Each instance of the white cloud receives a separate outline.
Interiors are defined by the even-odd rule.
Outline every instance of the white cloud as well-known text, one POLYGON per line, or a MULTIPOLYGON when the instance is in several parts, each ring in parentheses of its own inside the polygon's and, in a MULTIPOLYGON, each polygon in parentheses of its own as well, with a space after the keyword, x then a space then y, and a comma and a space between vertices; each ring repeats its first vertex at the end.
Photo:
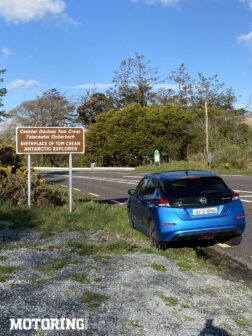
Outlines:
MULTIPOLYGON (((105 90, 114 86, 112 83, 82 83, 84 84, 79 84, 71 86, 70 86, 67 88, 74 89, 82 89, 93 90, 91 89, 105 90)), ((159 84, 154 84, 153 88, 157 90, 160 89, 177 89, 177 85, 176 84, 164 83, 157 83, 159 84)), ((133 84, 132 86, 134 86, 133 84)))
POLYGON ((29 22, 33 20, 37 20, 51 16, 61 16, 63 15, 65 19, 67 18, 72 20, 65 12, 66 7, 65 0, 0 0, 0 16, 10 23, 24 23, 29 22))
POLYGON ((68 88, 75 89, 85 89, 90 90, 94 89, 105 90, 113 86, 113 84, 109 83, 82 83, 84 84, 73 85, 75 86, 71 86, 68 88))
POLYGON ((12 90, 13 89, 31 89, 36 87, 39 86, 39 82, 35 80, 28 80, 18 79, 13 81, 8 85, 8 89, 12 90))
POLYGON ((0 55, 3 55, 1 56, 7 57, 11 55, 12 53, 12 52, 9 48, 3 47, 5 48, 1 48, 0 51, 0 55))
POLYGON ((252 31, 248 32, 250 33, 240 35, 237 39, 238 43, 242 43, 248 47, 251 52, 252 52, 252 31))
POLYGON ((157 84, 155 84, 154 87, 154 89, 164 89, 168 90, 169 89, 176 90, 178 88, 177 84, 161 83, 157 84))
POLYGON ((240 35, 237 40, 239 41, 237 42, 240 42, 248 44, 252 43, 252 31, 250 32, 249 33, 240 35))
POLYGON ((240 0, 240 2, 244 3, 249 5, 249 6, 252 11, 252 0, 240 0))
MULTIPOLYGON (((147 5, 160 4, 166 6, 175 6, 179 4, 181 0, 143 0, 147 5)), ((137 2, 141 0, 139 0, 130 0, 133 2, 137 2)))

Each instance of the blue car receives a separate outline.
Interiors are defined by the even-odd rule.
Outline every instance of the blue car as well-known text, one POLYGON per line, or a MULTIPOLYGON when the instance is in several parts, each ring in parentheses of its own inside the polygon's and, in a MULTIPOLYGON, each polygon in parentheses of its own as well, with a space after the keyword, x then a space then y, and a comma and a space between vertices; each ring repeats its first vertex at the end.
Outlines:
POLYGON ((224 242, 228 241, 232 245, 237 245, 241 242, 242 234, 245 229, 245 215, 242 203, 239 199, 239 194, 231 190, 220 177, 212 173, 205 171, 176 171, 172 172, 152 173, 145 176, 139 183, 136 189, 129 189, 128 210, 129 225, 141 231, 150 236, 151 245, 161 249, 166 246, 167 242, 184 241, 195 239, 198 241, 211 241, 211 243, 224 242))

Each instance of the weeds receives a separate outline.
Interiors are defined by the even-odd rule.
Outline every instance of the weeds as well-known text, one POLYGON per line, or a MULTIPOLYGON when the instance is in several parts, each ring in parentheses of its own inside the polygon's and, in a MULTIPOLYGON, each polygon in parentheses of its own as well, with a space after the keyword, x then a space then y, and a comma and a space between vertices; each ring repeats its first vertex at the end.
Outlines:
POLYGON ((86 304, 90 309, 96 309, 104 302, 108 300, 108 297, 104 295, 87 290, 88 291, 84 291, 81 296, 80 299, 81 302, 86 304))
POLYGON ((245 327, 245 326, 249 325, 249 321, 245 319, 237 318, 233 318, 234 322, 239 326, 241 327, 245 327))
POLYGON ((190 316, 184 316, 183 315, 182 320, 189 322, 191 322, 195 321, 195 318, 190 316))
POLYGON ((76 273, 72 275, 71 278, 73 280, 79 282, 83 284, 89 284, 90 282, 89 278, 88 277, 85 273, 76 273))
POLYGON ((163 294, 159 294, 159 296, 166 305, 169 306, 173 307, 177 306, 178 302, 178 298, 171 296, 166 296, 163 294))
POLYGON ((150 267, 156 271, 161 272, 165 272, 166 269, 164 265, 155 263, 153 263, 148 266, 150 267))
POLYGON ((0 265, 0 282, 4 282, 10 279, 11 274, 19 270, 20 268, 12 266, 4 266, 0 265))
POLYGON ((82 256, 87 255, 93 255, 97 254, 102 256, 108 254, 125 254, 137 252, 138 248, 137 246, 132 244, 125 241, 119 241, 114 243, 97 245, 93 244, 86 244, 78 242, 73 241, 69 241, 67 245, 71 248, 72 252, 75 252, 82 256))
POLYGON ((42 272, 55 271, 59 270, 63 268, 72 262, 69 258, 65 258, 67 259, 61 259, 63 260, 56 261, 50 264, 45 265, 41 265, 33 267, 33 269, 42 272))

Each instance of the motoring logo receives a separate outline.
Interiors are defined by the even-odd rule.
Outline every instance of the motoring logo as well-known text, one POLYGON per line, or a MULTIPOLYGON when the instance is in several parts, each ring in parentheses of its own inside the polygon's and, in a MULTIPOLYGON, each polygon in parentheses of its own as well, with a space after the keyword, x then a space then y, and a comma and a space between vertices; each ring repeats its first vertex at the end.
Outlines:
POLYGON ((46 330, 87 330, 88 326, 88 322, 87 318, 82 319, 78 319, 74 318, 73 319, 63 318, 32 318, 16 319, 12 319, 11 317, 10 322, 10 330, 39 330, 37 329, 46 330))
POLYGON ((199 200, 201 204, 206 204, 207 202, 207 198, 203 197, 202 196, 199 200))

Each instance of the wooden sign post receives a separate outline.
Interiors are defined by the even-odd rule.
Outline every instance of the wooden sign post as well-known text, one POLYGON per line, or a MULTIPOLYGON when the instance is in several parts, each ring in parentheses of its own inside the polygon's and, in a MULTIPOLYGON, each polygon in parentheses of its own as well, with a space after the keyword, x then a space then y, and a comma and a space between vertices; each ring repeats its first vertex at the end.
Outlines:
POLYGON ((69 212, 72 212, 72 154, 79 154, 84 153, 85 149, 84 131, 84 127, 16 127, 16 150, 17 154, 28 154, 28 206, 31 207, 31 154, 69 154, 69 212))

